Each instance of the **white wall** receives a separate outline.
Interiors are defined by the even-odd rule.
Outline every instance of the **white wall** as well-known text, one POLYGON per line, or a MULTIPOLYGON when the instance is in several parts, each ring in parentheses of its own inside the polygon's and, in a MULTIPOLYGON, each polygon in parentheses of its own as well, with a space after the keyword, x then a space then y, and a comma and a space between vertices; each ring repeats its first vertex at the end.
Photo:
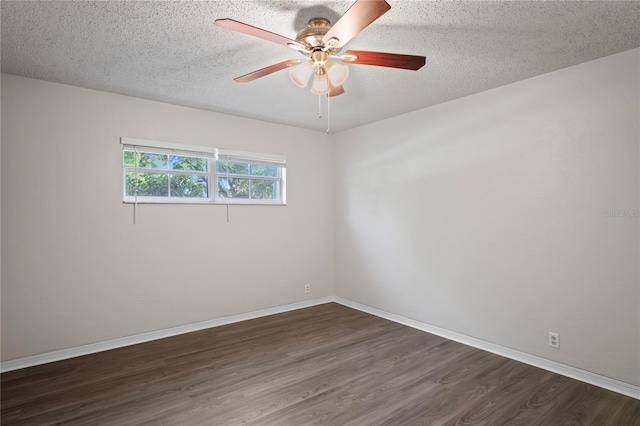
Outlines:
POLYGON ((7 75, 2 75, 2 217, 2 361, 160 329, 331 295, 333 291, 333 144, 324 134, 204 111, 7 75), (231 223, 226 222, 225 206, 197 205, 139 205, 137 225, 132 224, 132 205, 122 205, 122 149, 118 139, 123 136, 287 155, 288 206, 231 206, 231 223), (312 293, 304 294, 304 283, 312 284, 312 293))
POLYGON ((335 262, 335 295, 383 310, 634 384, 640 384, 639 231, 637 212, 639 205, 639 49, 622 53, 345 132, 336 135, 335 262), (561 333, 561 349, 547 347, 548 331, 561 333), (605 209, 632 210, 631 216, 606 217, 605 209))
POLYGON ((607 217, 605 210, 634 211, 639 208, 639 49, 605 58, 332 136, 208 112, 7 75, 2 76, 1 207, 2 361, 333 294, 335 253, 335 294, 350 300, 634 384, 640 384, 640 229, 637 216, 607 217), (133 226, 131 206, 121 203, 121 135, 288 155, 288 206, 231 206, 231 223, 227 223, 224 206, 139 205, 137 225, 133 226), (561 350, 547 348, 547 331, 561 333, 561 350), (303 294, 303 283, 312 283, 312 294, 303 294), (335 168, 335 202, 332 194, 335 168))

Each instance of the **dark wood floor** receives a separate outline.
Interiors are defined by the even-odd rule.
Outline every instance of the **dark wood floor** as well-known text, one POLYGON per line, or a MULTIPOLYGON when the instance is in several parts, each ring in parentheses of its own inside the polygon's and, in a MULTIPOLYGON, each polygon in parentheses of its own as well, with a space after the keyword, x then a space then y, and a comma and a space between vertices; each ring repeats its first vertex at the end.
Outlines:
POLYGON ((1 381, 2 425, 140 425, 413 425, 640 425, 640 401, 382 319, 333 303, 318 306, 2 374, 1 381))

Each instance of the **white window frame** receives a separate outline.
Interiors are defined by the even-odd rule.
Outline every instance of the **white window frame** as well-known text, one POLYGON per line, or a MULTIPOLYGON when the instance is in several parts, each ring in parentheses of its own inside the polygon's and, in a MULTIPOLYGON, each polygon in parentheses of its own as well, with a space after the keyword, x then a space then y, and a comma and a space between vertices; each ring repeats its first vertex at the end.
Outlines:
POLYGON ((122 137, 120 142, 123 146, 122 172, 123 203, 144 204, 210 204, 267 205, 286 205, 286 156, 279 155, 222 149, 167 142, 138 139, 122 137), (126 172, 143 172, 145 168, 125 167, 124 162, 124 151, 133 151, 203 158, 208 159, 208 172, 184 171, 177 170, 149 169, 163 174, 174 175, 179 174, 192 176, 196 175, 208 177, 208 198, 130 196, 126 195, 126 172), (224 198, 218 195, 218 178, 227 176, 253 180, 271 180, 279 182, 279 199, 224 198), (279 177, 270 177, 247 175, 237 175, 217 172, 216 163, 219 160, 262 165, 273 165, 278 167, 279 177))

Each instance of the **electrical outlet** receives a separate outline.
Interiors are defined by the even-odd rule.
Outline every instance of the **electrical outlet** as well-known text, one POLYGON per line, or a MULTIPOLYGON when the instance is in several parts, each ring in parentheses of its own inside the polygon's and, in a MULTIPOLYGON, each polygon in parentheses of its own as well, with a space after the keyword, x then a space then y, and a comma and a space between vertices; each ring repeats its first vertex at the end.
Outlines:
POLYGON ((305 284, 304 291, 305 289, 305 293, 310 293, 310 284, 305 284))
POLYGON ((554 348, 559 349, 560 345, 559 334, 557 333, 549 332, 549 346, 554 348))

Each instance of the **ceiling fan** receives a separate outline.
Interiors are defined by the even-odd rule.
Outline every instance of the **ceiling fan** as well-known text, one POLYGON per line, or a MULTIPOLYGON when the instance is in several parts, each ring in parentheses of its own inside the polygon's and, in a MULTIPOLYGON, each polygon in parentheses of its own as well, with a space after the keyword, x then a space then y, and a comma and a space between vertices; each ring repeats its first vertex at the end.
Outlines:
POLYGON ((243 23, 230 19, 219 19, 214 22, 216 26, 253 36, 291 48, 303 54, 306 58, 283 61, 235 78, 235 82, 249 82, 281 70, 289 68, 290 79, 299 87, 306 87, 313 74, 312 93, 333 96, 337 96, 345 92, 342 86, 350 71, 347 66, 338 63, 333 59, 340 59, 343 63, 379 66, 411 70, 417 70, 425 65, 426 58, 422 56, 354 50, 349 50, 340 55, 342 47, 369 25, 389 10, 391 6, 384 0, 357 0, 333 26, 326 18, 314 18, 309 21, 308 26, 298 33, 295 40, 243 23))

